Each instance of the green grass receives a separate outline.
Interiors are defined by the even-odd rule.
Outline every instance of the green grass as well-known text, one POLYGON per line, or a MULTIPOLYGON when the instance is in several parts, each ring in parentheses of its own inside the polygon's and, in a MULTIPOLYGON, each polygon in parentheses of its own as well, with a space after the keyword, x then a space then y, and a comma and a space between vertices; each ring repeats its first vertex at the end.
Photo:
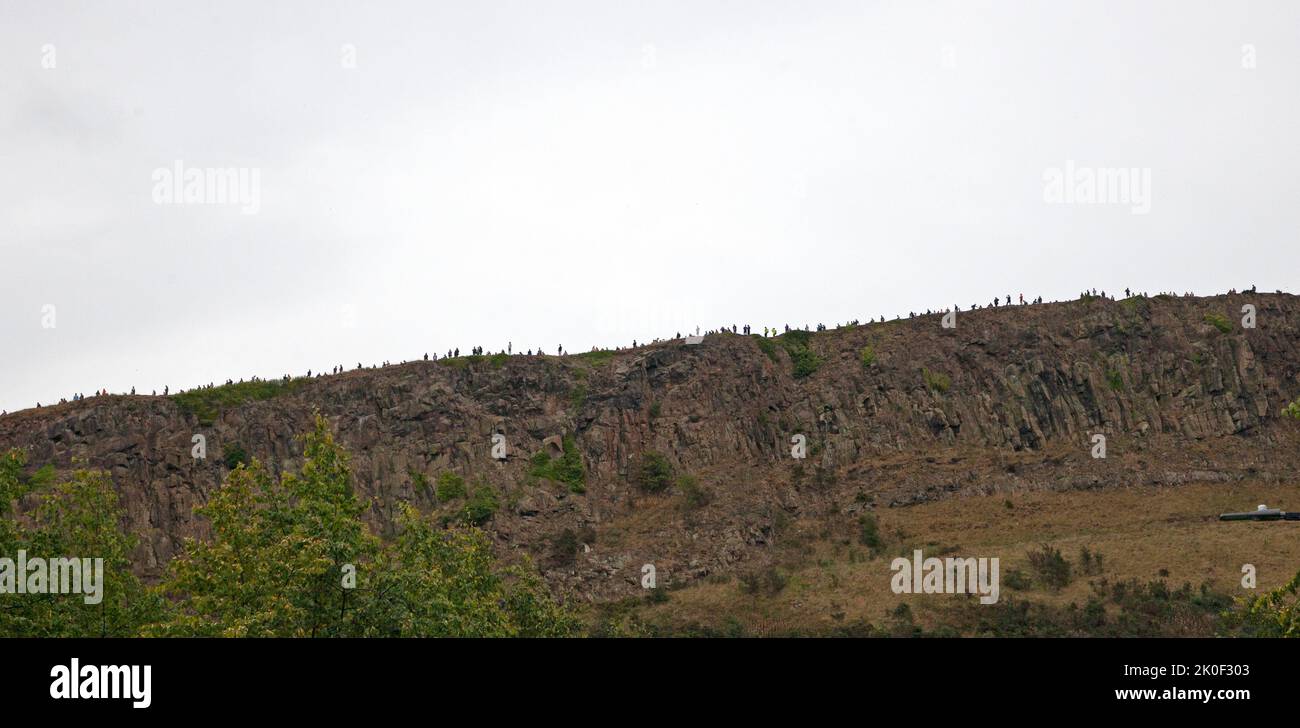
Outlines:
POLYGON ((1204 320, 1214 326, 1220 333, 1231 333, 1231 325, 1226 317, 1220 314, 1211 313, 1204 316, 1204 320))
POLYGON ((464 480, 461 476, 451 472, 443 472, 437 478, 435 494, 438 501, 442 503, 465 497, 467 492, 464 480))
POLYGON ((286 382, 282 380, 247 382, 220 386, 207 389, 201 388, 170 396, 184 414, 195 416, 202 425, 212 425, 222 409, 238 406, 250 401, 261 401, 292 392, 304 382, 306 378, 295 378, 286 382))
POLYGON ((572 493, 585 493, 585 470, 574 440, 571 436, 565 436, 562 441, 563 454, 558 458, 551 458, 544 450, 532 455, 529 475, 544 478, 566 484, 572 493))
POLYGON ((1117 370, 1108 368, 1106 376, 1108 384, 1113 391, 1121 391, 1124 389, 1124 385, 1121 373, 1117 370))
POLYGON ((510 357, 508 354, 502 353, 492 355, 489 359, 489 364, 494 368, 500 369, 507 361, 510 357))
POLYGON ((940 372, 932 372, 927 368, 923 368, 922 373, 923 378, 928 388, 932 391, 938 393, 945 393, 951 385, 951 381, 948 375, 940 372))
POLYGON ((581 407, 585 404, 588 394, 588 388, 586 383, 581 381, 573 387, 569 394, 569 398, 571 406, 576 409, 581 407))
POLYGON ((611 350, 598 350, 596 351, 586 352, 575 355, 577 359, 581 360, 594 366, 600 366, 605 364, 613 359, 615 352, 611 350))
POLYGON ((812 351, 809 345, 812 336, 810 332, 801 330, 793 330, 778 337, 792 360, 793 368, 792 375, 797 378, 804 378, 816 372, 823 362, 822 358, 812 351))
POLYGON ((780 361, 777 355, 776 345, 768 338, 756 334, 751 336, 756 342, 759 348, 769 359, 775 363, 780 361))
POLYGON ((508 355, 502 354, 494 355, 490 358, 482 355, 465 355, 457 357, 443 358, 438 360, 438 364, 448 367, 462 370, 468 367, 472 364, 477 364, 487 360, 494 365, 498 367, 503 364, 508 355), (498 357, 501 357, 499 364, 498 357))
POLYGON ((867 346, 860 350, 860 361, 864 367, 870 367, 876 362, 876 356, 873 347, 867 346))

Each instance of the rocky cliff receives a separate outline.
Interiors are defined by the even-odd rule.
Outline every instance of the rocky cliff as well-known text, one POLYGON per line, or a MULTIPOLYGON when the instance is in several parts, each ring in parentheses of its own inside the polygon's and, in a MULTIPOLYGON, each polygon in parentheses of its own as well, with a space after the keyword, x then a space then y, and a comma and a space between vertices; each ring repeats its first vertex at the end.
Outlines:
POLYGON ((356 489, 373 502, 369 517, 376 532, 388 534, 396 504, 405 501, 430 511, 439 507, 431 485, 443 471, 495 489, 501 508, 485 526, 504 549, 531 552, 556 586, 594 599, 636 592, 643 563, 655 563, 661 582, 684 582, 762 561, 775 527, 790 520, 841 528, 863 511, 980 493, 1262 479, 1294 482, 1300 469, 1299 429, 1278 415, 1300 392, 1300 299, 1283 293, 1193 298, 1099 299, 959 312, 951 329, 936 315, 769 338, 717 333, 692 346, 680 340, 592 355, 485 357, 411 363, 298 381, 276 396, 201 410, 173 397, 107 396, 0 417, 0 448, 26 447, 33 467, 49 462, 62 470, 84 465, 110 471, 141 544, 134 558, 142 575, 157 576, 187 536, 204 536, 204 524, 192 514, 229 471, 221 455, 242 449, 277 470, 294 466, 315 410, 325 415, 353 454, 356 489), (571 437, 586 469, 585 493, 530 473, 530 456, 549 449, 558 455, 564 437, 571 437), (666 491, 645 494, 636 477, 647 453, 661 453, 675 473, 666 491), (565 529, 578 535, 576 555, 554 546, 565 529), (206 437, 207 459, 192 458, 192 436, 206 437), (508 459, 492 458, 493 434, 504 436, 508 459), (807 458, 792 458, 792 436, 806 437, 807 458), (1242 326, 1242 305, 1256 307, 1256 328, 1242 326), (1106 458, 1093 457, 1097 433, 1105 436, 1106 458), (679 484, 681 475, 694 476, 704 495, 679 484))

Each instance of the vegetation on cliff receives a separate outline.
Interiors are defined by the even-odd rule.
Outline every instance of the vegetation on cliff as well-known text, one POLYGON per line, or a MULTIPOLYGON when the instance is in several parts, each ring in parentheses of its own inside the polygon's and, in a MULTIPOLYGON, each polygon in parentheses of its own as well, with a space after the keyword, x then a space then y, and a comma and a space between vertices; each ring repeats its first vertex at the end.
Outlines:
MULTIPOLYGON (((556 602, 529 564, 507 566, 494 559, 490 537, 471 525, 439 526, 407 504, 400 509, 398 536, 387 544, 374 537, 360 518, 369 507, 352 490, 349 453, 336 442, 323 417, 317 417, 315 430, 305 437, 305 461, 299 471, 275 477, 257 461, 233 470, 207 503, 195 510, 211 524, 211 539, 186 541, 184 552, 171 562, 165 582, 148 590, 130 573, 128 557, 135 540, 122 530, 123 514, 106 473, 77 470, 70 481, 49 488, 29 525, 16 518, 11 505, 16 498, 42 485, 39 478, 24 477, 24 456, 17 450, 0 458, 0 551, 9 556, 19 549, 49 557, 68 556, 104 558, 103 599, 96 605, 83 604, 83 594, 5 594, 0 609, 0 633, 13 636, 560 636, 575 634, 579 624, 569 610, 556 602)), ((483 505, 475 495, 467 504, 468 521, 482 523, 483 505)))
POLYGON ((530 460, 531 467, 529 472, 531 476, 544 478, 566 484, 572 493, 585 493, 585 470, 573 436, 565 436, 562 440, 562 454, 557 458, 553 458, 545 451, 536 452, 530 460))
POLYGON ((201 424, 212 425, 222 409, 234 407, 250 401, 266 400, 293 391, 306 379, 298 378, 286 380, 263 380, 235 383, 207 388, 198 388, 170 396, 184 413, 195 416, 201 424))

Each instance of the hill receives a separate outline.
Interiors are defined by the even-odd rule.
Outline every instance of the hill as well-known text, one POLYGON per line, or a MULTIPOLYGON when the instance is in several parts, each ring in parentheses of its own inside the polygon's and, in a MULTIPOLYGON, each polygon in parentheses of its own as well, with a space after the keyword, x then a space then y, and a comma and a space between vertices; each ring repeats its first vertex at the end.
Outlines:
MULTIPOLYGON (((389 536, 400 502, 434 513, 471 508, 502 550, 532 553, 555 589, 600 603, 641 595, 642 565, 654 563, 659 583, 674 588, 673 604, 646 607, 671 619, 698 619, 717 611, 720 589, 730 608, 745 604, 731 580, 778 567, 788 578, 821 561, 847 590, 808 579, 790 614, 817 604, 806 623, 833 625, 844 611, 871 615, 897 600, 888 590, 887 558, 862 548, 864 523, 877 524, 884 552, 917 547, 981 549, 1017 562, 1038 542, 1063 541, 1073 559, 1078 546, 1096 541, 1120 576, 1159 563, 1191 580, 1210 576, 1222 587, 1236 578, 1239 558, 1212 518, 1219 509, 1252 509, 1257 501, 1300 511, 1300 429, 1279 414, 1300 392, 1300 299, 1287 293, 1215 296, 1099 299, 959 312, 951 330, 936 315, 771 337, 714 333, 695 346, 678 339, 627 350, 561 356, 492 356, 423 361, 282 383, 239 384, 166 397, 104 396, 0 417, 0 448, 25 447, 32 467, 83 464, 109 472, 141 543, 132 559, 140 575, 157 578, 185 536, 205 536, 205 525, 192 514, 238 462, 256 457, 278 472, 298 462, 315 411, 322 413, 353 456, 360 496, 372 500, 367 518, 377 533, 389 536), (1258 326, 1243 329, 1241 306, 1255 305, 1258 326), (507 460, 493 459, 494 434, 504 437, 507 460), (196 434, 206 440, 206 459, 191 456, 196 434), (797 434, 806 438, 806 458, 790 454, 797 434), (1106 458, 1093 457, 1097 434, 1105 436, 1106 458)), ((1281 542, 1278 524, 1229 525, 1281 571, 1261 576, 1261 586, 1276 585, 1295 573, 1300 547, 1281 542)), ((1070 599, 1069 589, 1045 600, 1070 599)))

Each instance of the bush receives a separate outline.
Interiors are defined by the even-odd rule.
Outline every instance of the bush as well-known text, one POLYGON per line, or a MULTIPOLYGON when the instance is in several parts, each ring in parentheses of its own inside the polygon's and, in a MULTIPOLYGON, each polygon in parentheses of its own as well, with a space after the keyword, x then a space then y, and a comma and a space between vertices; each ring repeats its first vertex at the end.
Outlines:
POLYGON ((868 346, 861 349, 860 354, 860 361, 864 367, 870 367, 876 362, 876 356, 873 347, 868 346))
POLYGON ((576 409, 580 408, 585 404, 588 394, 588 388, 585 382, 578 382, 570 392, 569 397, 571 406, 576 409))
POLYGON ((1102 572, 1103 565, 1103 555, 1099 552, 1092 551, 1086 546, 1082 546, 1080 553, 1080 572, 1086 575, 1096 575, 1102 572))
POLYGON ((824 361, 809 346, 811 338, 810 332, 799 330, 793 330, 783 334, 780 338, 782 345, 786 350, 791 359, 793 367, 792 373, 795 378, 802 378, 812 375, 824 361))
POLYGON ((859 532, 858 542, 862 545, 870 548, 875 552, 883 548, 884 542, 879 532, 877 520, 874 514, 864 514, 858 518, 859 532))
POLYGON ((485 484, 479 484, 474 490, 473 494, 469 499, 458 515, 460 522, 475 526, 481 526, 493 517, 499 507, 499 503, 495 491, 489 486, 485 484))
POLYGON ((1124 387, 1122 376, 1119 371, 1112 369, 1108 369, 1106 376, 1109 387, 1115 391, 1122 391, 1124 387))
POLYGON ((765 594, 770 597, 779 594, 785 587, 788 580, 772 565, 761 571, 746 572, 740 575, 739 582, 742 592, 751 595, 765 594))
POLYGON ((664 455, 651 451, 647 451, 641 456, 639 465, 635 472, 636 483, 641 490, 652 493, 657 493, 665 491, 672 481, 673 473, 671 465, 664 455))
POLYGON ((446 502, 465 497, 467 492, 464 480, 461 476, 451 472, 443 472, 437 478, 435 494, 439 502, 446 502))
POLYGON ((949 388, 951 384, 950 378, 945 374, 938 372, 932 372, 927 368, 923 368, 922 374, 927 387, 932 391, 938 393, 945 393, 949 388))
POLYGON ((1069 584, 1072 579, 1071 566, 1058 549, 1047 544, 1041 544, 1039 551, 1028 553, 1030 567, 1038 580, 1051 589, 1058 590, 1069 584))
POLYGON ((223 461, 228 469, 233 470, 241 464, 247 466, 251 464, 251 459, 242 446, 238 443, 232 443, 225 446, 223 450, 223 461))
POLYGON ((571 436, 565 436, 562 441, 562 456, 553 460, 545 451, 539 451, 530 458, 531 467, 529 472, 532 476, 545 478, 566 484, 573 493, 585 493, 585 470, 574 440, 571 436))
POLYGON ((779 362, 776 349, 776 345, 769 339, 756 334, 751 336, 756 342, 760 350, 773 362, 779 362))
POLYGON ((1287 583, 1262 595, 1239 598, 1233 609, 1222 614, 1222 627, 1232 633, 1250 636, 1279 637, 1300 637, 1300 572, 1287 583))
POLYGON ((798 349, 789 352, 793 363, 793 368, 792 373, 797 378, 803 378, 811 375, 819 368, 822 362, 821 358, 809 349, 798 349))
POLYGON ((1214 326, 1220 333, 1231 333, 1231 326, 1227 318, 1220 314, 1211 313, 1204 316, 1204 320, 1214 326))
POLYGON ((1004 581, 1008 588, 1021 591, 1029 589, 1031 585, 1031 580, 1019 569, 1014 568, 1007 571, 1004 581))
POLYGON ((571 529, 565 528, 562 532, 551 539, 551 560, 558 565, 572 564, 581 546, 577 533, 571 529))
POLYGON ((410 468, 408 472, 412 482, 413 489, 418 495, 430 492, 430 485, 427 477, 424 473, 410 468))
POLYGON ((712 501, 713 493, 706 488, 700 485, 697 478, 691 475, 683 475, 678 478, 677 487, 681 494, 686 508, 692 510, 706 506, 712 501))
POLYGON ((1289 404, 1282 412, 1283 416, 1291 417, 1300 420, 1300 397, 1297 400, 1289 404))

